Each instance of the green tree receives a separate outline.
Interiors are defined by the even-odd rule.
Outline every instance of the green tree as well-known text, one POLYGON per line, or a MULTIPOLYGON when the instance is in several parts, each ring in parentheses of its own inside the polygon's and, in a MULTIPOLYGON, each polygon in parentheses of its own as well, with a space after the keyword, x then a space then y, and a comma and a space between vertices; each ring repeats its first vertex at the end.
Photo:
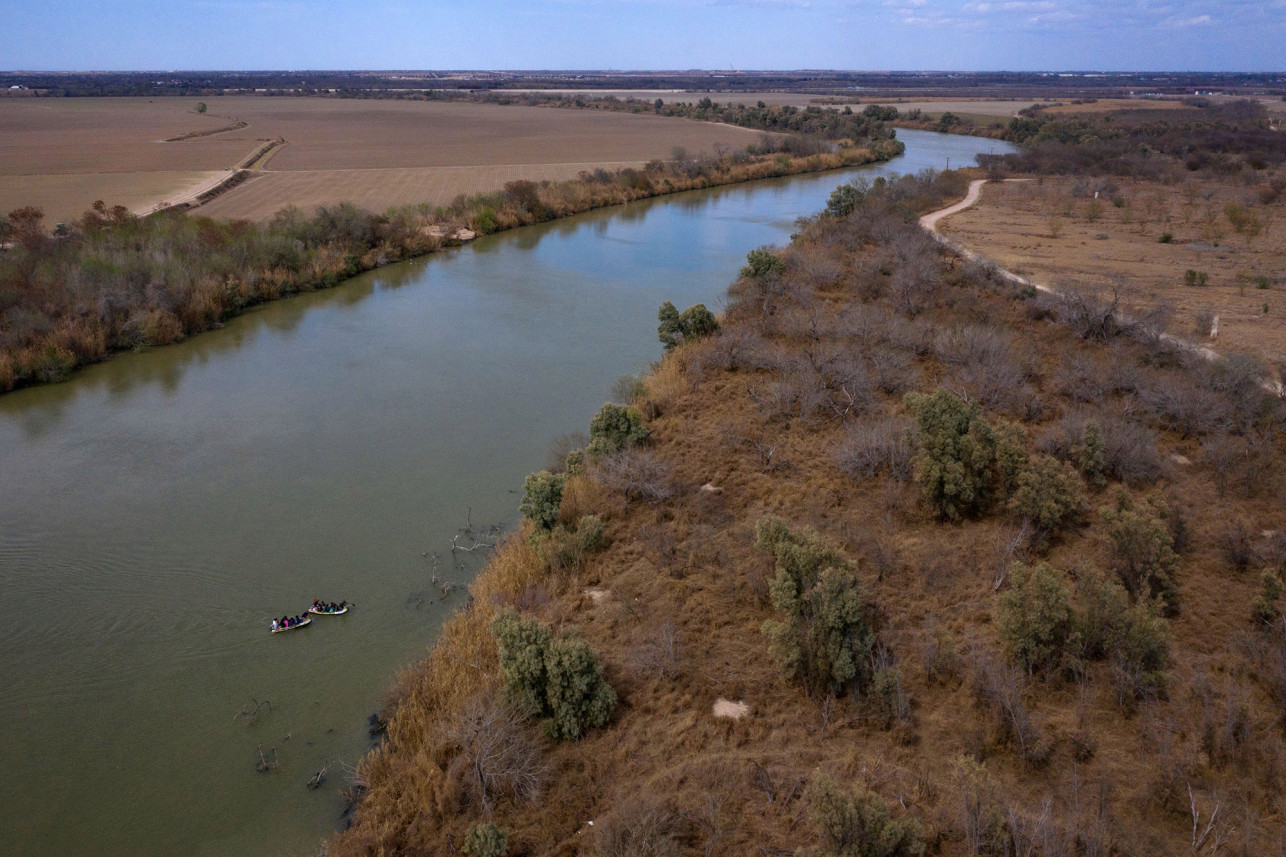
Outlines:
POLYGON ((649 435, 648 429, 643 425, 642 413, 635 407, 606 403, 590 422, 590 443, 586 451, 592 460, 596 460, 643 443, 649 435))
POLYGON ((555 636, 546 625, 533 618, 525 617, 512 610, 506 610, 493 621, 492 632, 498 643, 501 669, 505 677, 506 692, 535 717, 540 718, 547 735, 556 740, 575 740, 608 721, 618 697, 603 676, 601 663, 591 648, 573 632, 566 632, 555 636))
POLYGON ((524 497, 519 508, 521 514, 533 522, 539 530, 550 531, 556 525, 566 480, 565 474, 540 471, 526 477, 524 484, 524 497))
POLYGON ((199 114, 203 114, 207 112, 207 106, 205 102, 198 102, 196 106, 196 110, 199 114))
POLYGON ((1044 562, 1029 571, 1019 562, 1011 573, 1009 589, 999 597, 998 624, 1001 638, 1010 657, 1030 673, 1048 672, 1058 667, 1062 661, 1074 628, 1074 616, 1070 601, 1070 594, 1057 571, 1044 562))
POLYGON ((859 178, 839 186, 831 193, 824 211, 824 216, 833 218, 844 217, 852 213, 856 208, 862 204, 870 188, 869 182, 863 178, 859 178))
POLYGON ((506 833, 490 821, 472 825, 467 832, 461 848, 462 853, 467 857, 504 857, 508 852, 508 842, 506 833))
POLYGON ((823 773, 815 776, 803 793, 810 820, 822 842, 821 847, 801 851, 802 857, 919 857, 925 853, 924 833, 920 824, 910 816, 892 817, 882 796, 859 785, 852 793, 845 793, 831 777, 823 773))
POLYGON ((866 621, 860 579, 849 561, 817 532, 809 528, 793 534, 780 518, 766 516, 757 526, 757 546, 774 554, 777 570, 770 586, 770 597, 781 618, 764 622, 763 629, 770 639, 772 652, 789 676, 799 681, 811 692, 845 692, 849 687, 863 688, 869 679, 869 656, 874 636, 866 621))
POLYGON ((920 483, 924 499, 939 517, 953 520, 980 511, 989 501, 993 493, 997 444, 995 432, 983 418, 979 408, 940 388, 931 395, 909 393, 904 399, 918 423, 918 452, 915 459, 916 481, 920 483))
POLYGON ((1090 419, 1084 423, 1081 440, 1072 447, 1071 453, 1077 467, 1092 487, 1100 488, 1105 484, 1108 465, 1105 440, 1101 427, 1096 420, 1090 419))
POLYGON ((784 263, 770 246, 762 246, 750 251, 747 255, 747 263, 739 272, 740 277, 747 279, 761 279, 780 276, 784 271, 785 267, 784 263))
POLYGON ((1053 535, 1078 520, 1084 511, 1084 502, 1080 485, 1081 479, 1070 465, 1045 455, 1037 455, 1017 477, 1017 484, 1009 502, 1010 510, 1027 519, 1043 533, 1053 535))
POLYGON ((1113 566, 1123 586, 1135 601, 1159 598, 1167 613, 1179 609, 1179 591, 1176 577, 1179 560, 1173 549, 1173 537, 1165 522, 1148 511, 1133 509, 1126 494, 1121 493, 1115 506, 1103 506, 1099 511, 1114 549, 1113 566))
POLYGON ((702 304, 696 304, 680 314, 671 302, 665 300, 658 312, 658 337, 667 353, 684 342, 693 341, 710 335, 718 331, 719 327, 716 317, 702 304))

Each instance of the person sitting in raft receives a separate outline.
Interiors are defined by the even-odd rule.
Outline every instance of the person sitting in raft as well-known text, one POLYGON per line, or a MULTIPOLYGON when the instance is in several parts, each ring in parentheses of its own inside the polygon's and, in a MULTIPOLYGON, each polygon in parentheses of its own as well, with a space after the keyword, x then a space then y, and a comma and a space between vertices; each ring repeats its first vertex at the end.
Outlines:
POLYGON ((271 623, 270 630, 275 631, 280 629, 280 625, 278 619, 274 618, 271 623))

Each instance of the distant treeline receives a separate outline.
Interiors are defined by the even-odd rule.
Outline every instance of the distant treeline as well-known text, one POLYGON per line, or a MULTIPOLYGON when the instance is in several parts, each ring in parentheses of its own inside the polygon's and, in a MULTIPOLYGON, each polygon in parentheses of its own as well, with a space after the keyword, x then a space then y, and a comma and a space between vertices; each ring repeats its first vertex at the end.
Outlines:
POLYGON ((1024 147, 1023 153, 980 157, 979 162, 986 167, 1052 174, 1107 174, 1158 180, 1175 177, 1187 171, 1203 171, 1215 175, 1233 175, 1244 171, 1259 172, 1286 162, 1286 134, 1271 129, 1263 105, 1249 99, 1216 105, 1202 100, 1192 100, 1193 110, 1136 110, 1094 114, 1047 115, 1036 110, 1010 120, 1003 137, 1024 147))
POLYGON ((412 97, 435 90, 582 89, 588 92, 606 89, 658 89, 716 93, 793 92, 868 98, 959 96, 1013 98, 1123 96, 1134 91, 1174 95, 1205 91, 1286 95, 1286 84, 1279 74, 1210 72, 1079 74, 1052 75, 1032 72, 975 72, 971 73, 806 71, 719 72, 712 71, 648 72, 448 71, 385 72, 359 71, 253 71, 85 72, 0 72, 3 89, 16 85, 50 96, 214 96, 229 94, 310 95, 412 97))
POLYGON ((771 106, 762 101, 752 104, 725 102, 717 103, 708 96, 692 102, 665 102, 662 98, 650 99, 587 96, 562 94, 490 92, 484 95, 458 94, 431 94, 432 99, 475 100, 508 105, 549 106, 636 113, 650 113, 661 116, 718 122, 767 132, 811 136, 830 141, 847 141, 852 144, 863 145, 869 142, 894 139, 894 130, 885 121, 896 117, 896 112, 873 104, 858 113, 848 106, 841 109, 812 106, 801 108, 789 105, 771 106))
POLYGON ((0 377, 0 390, 64 379, 77 366, 102 360, 114 352, 176 342, 191 334, 212 328, 251 305, 300 292, 329 287, 364 270, 439 249, 463 229, 486 234, 667 193, 888 160, 904 150, 899 140, 882 139, 865 148, 846 148, 838 152, 791 153, 800 138, 785 137, 717 156, 682 155, 668 162, 652 161, 644 169, 596 170, 565 182, 509 182, 501 192, 459 197, 449 206, 417 205, 374 214, 348 203, 320 207, 311 215, 289 206, 264 224, 167 213, 139 219, 120 206, 110 209, 101 202, 55 235, 47 234, 41 210, 30 206, 12 211, 0 223, 0 377))

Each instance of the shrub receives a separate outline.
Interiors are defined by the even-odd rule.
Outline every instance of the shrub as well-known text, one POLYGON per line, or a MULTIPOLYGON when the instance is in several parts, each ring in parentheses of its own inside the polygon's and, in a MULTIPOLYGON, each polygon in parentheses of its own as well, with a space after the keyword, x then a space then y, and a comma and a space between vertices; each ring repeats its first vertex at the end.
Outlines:
POLYGON ((557 740, 578 740, 591 729, 604 725, 609 719, 618 697, 603 677, 601 665, 596 655, 587 643, 575 636, 564 634, 552 640, 545 659, 548 678, 546 693, 549 717, 544 724, 547 734, 557 740))
POLYGON ((525 618, 508 609, 493 621, 492 630, 500 649, 500 665, 506 681, 506 692, 535 716, 541 718, 546 733, 555 740, 576 740, 590 730, 606 723, 617 701, 616 694, 604 679, 600 662, 591 647, 572 632, 554 636, 547 626, 532 618, 525 618))
POLYGON ((739 272, 740 277, 744 279, 763 279, 773 277, 779 277, 785 270, 784 262, 777 256, 773 248, 767 246, 763 246, 750 251, 747 255, 747 263, 739 272))
POLYGON ((848 559, 812 528, 793 534, 782 519, 766 516, 757 526, 757 547, 772 553, 776 561, 776 573, 770 587, 770 597, 781 618, 764 622, 763 630, 772 640, 771 650, 791 677, 802 682, 811 693, 844 692, 850 687, 862 688, 867 682, 873 634, 866 622, 860 580, 848 559))
POLYGON ((533 544, 550 572, 559 572, 579 569, 583 565, 585 557, 602 550, 605 545, 603 522, 596 516, 582 516, 573 529, 558 525, 548 532, 538 530, 533 544))
POLYGON ((1084 423, 1080 440, 1071 447, 1071 454, 1077 468, 1092 487, 1099 488, 1106 484, 1106 474, 1108 467, 1108 460, 1104 436, 1097 420, 1089 419, 1084 423))
POLYGON ((460 851, 467 857, 504 857, 508 852, 508 841, 506 833, 491 822, 485 822, 472 825, 467 832, 460 851))
POLYGON ((803 792, 811 823, 822 841, 822 846, 799 852, 806 857, 919 857, 925 853, 924 833, 920 824, 910 816, 892 818, 882 797, 862 786, 847 794, 827 774, 817 774, 803 792))
POLYGON ((1135 601, 1159 598, 1167 612, 1177 611, 1179 598, 1178 586, 1175 577, 1178 566, 1178 557, 1173 548, 1173 537, 1165 522, 1148 512, 1131 508, 1126 495, 1121 493, 1116 506, 1104 506, 1099 510, 1114 548, 1113 567, 1126 590, 1135 601))
POLYGON ((649 435, 648 429, 643 425, 641 412, 633 406, 624 406, 606 402, 590 422, 590 441, 587 452, 591 460, 596 460, 643 443, 649 435))
POLYGON ((1016 487, 1009 501, 1010 510, 1028 520, 1044 534, 1054 534, 1077 521, 1085 510, 1079 477, 1072 467, 1049 456, 1039 455, 1018 475, 1016 487))
POLYGON ((680 315, 672 303, 666 300, 661 306, 658 313, 658 337, 667 353, 681 344, 712 335, 719 330, 719 325, 714 315, 702 304, 697 304, 687 309, 680 315))
POLYGON ((1000 595, 998 616, 999 634, 1010 657, 1031 673, 1047 673, 1057 668, 1063 660, 1074 626, 1074 619, 1069 592, 1059 573, 1045 563, 1040 563, 1029 574, 1022 564, 1016 564, 1011 575, 1011 588, 1000 595))
POLYGON ((1128 708, 1133 700, 1151 698, 1162 695, 1168 683, 1169 636, 1165 620, 1159 616, 1154 603, 1139 603, 1123 612, 1116 627, 1110 661, 1119 704, 1128 708))
POLYGON ((871 422, 859 423, 849 428, 845 438, 835 453, 837 465, 842 472, 854 479, 868 479, 884 474, 898 481, 907 481, 912 474, 910 445, 908 439, 910 432, 910 422, 901 417, 891 416, 871 422))
POLYGON ((541 471, 530 475, 524 481, 524 497, 519 509, 522 515, 532 521, 539 530, 551 531, 557 522, 558 515, 566 480, 565 474, 555 474, 548 471, 541 471))
POLYGON ((1272 570, 1265 570, 1261 578, 1262 586, 1261 592, 1254 600, 1252 606, 1254 619, 1257 625, 1264 627, 1273 627, 1282 616, 1281 601, 1283 590, 1283 582, 1280 576, 1272 570))
POLYGON ((982 417, 979 407, 967 403, 943 388, 930 395, 910 393, 904 399, 918 423, 918 450, 915 460, 916 480, 920 483, 925 500, 939 517, 954 520, 982 509, 991 497, 993 483, 993 472, 996 456, 996 437, 991 427, 982 417))

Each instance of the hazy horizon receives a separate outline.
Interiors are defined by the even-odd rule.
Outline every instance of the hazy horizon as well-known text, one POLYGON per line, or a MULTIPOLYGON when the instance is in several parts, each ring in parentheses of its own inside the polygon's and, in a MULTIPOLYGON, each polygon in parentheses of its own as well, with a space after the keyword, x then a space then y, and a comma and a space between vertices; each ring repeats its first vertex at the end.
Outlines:
POLYGON ((833 69, 911 71, 1273 72, 1286 67, 1286 0, 971 0, 512 0, 483 0, 466 8, 435 1, 416 5, 389 0, 358 6, 327 0, 202 0, 186 6, 139 0, 108 4, 74 0, 67 4, 13 4, 5 11, 8 37, 0 48, 0 68, 13 71, 310 70, 763 70, 833 69))

